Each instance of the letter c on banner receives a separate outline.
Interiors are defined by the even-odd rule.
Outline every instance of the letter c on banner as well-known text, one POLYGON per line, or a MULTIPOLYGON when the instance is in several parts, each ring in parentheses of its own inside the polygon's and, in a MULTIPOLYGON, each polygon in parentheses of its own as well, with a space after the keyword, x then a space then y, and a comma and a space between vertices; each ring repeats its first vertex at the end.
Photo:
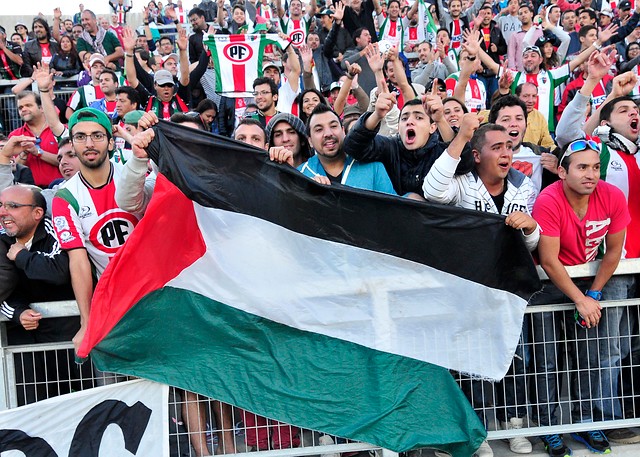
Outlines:
POLYGON ((130 407, 124 402, 117 400, 106 400, 91 409, 77 426, 68 455, 70 457, 98 457, 100 446, 104 432, 109 425, 114 424, 118 425, 122 431, 126 450, 135 455, 137 451, 150 418, 152 410, 139 401, 130 407))

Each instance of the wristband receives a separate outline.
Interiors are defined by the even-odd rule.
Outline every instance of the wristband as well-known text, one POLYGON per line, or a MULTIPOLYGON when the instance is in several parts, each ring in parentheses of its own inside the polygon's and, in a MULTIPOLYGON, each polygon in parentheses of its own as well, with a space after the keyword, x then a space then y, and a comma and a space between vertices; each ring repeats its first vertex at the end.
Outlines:
POLYGON ((179 25, 179 21, 178 20, 174 20, 173 23, 177 25, 178 23, 179 25))
POLYGON ((133 58, 134 56, 134 54, 130 53, 126 53, 125 51, 125 57, 129 57, 133 58))
POLYGON ((600 50, 601 50, 603 46, 602 44, 598 44, 597 40, 596 42, 593 43, 594 48, 599 51, 600 50))
POLYGON ((348 79, 353 80, 354 78, 354 76, 353 76, 348 73, 346 75, 348 79))
POLYGON ((600 301, 602 298, 602 291, 588 290, 585 292, 585 296, 587 296, 597 301, 600 301))
POLYGON ((39 89, 39 92, 42 93, 49 93, 49 90, 43 90, 39 89))

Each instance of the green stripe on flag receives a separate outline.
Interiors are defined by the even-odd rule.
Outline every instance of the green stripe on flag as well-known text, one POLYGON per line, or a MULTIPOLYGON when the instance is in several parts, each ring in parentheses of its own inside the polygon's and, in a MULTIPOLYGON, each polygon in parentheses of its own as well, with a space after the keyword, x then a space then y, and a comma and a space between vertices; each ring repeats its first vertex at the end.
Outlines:
POLYGON ((397 452, 423 447, 437 447, 460 457, 472 455, 486 437, 486 431, 447 369, 413 359, 374 350, 352 343, 297 329, 246 313, 187 290, 165 287, 146 296, 131 309, 111 332, 91 353, 99 369, 137 376, 172 385, 212 397, 262 415, 295 425, 366 442, 373 442, 397 452))

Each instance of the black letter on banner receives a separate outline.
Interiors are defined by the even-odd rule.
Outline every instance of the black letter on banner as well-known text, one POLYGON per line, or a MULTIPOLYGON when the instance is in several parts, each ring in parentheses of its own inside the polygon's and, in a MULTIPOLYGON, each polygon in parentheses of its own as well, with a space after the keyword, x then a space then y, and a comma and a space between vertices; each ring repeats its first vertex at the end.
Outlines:
POLYGON ((5 430, 0 430, 0 453, 15 450, 22 452, 27 457, 58 457, 58 455, 44 439, 37 437, 32 437, 19 430, 3 429, 5 430))
POLYGON ((105 429, 111 424, 117 424, 122 431, 126 450, 135 455, 151 416, 151 410, 139 401, 130 407, 120 400, 105 400, 87 413, 77 427, 69 452, 69 457, 98 457, 101 442, 105 429))

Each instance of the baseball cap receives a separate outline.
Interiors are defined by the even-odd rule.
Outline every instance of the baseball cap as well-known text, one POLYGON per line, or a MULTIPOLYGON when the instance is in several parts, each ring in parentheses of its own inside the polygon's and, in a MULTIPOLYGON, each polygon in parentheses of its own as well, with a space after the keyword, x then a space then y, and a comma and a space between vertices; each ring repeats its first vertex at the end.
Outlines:
POLYGON ((170 59, 174 59, 177 65, 178 62, 179 64, 179 56, 175 53, 171 53, 162 58, 162 64, 163 66, 165 62, 170 59))
POLYGON ((280 70, 280 69, 276 63, 270 61, 268 62, 264 62, 262 68, 263 73, 267 68, 272 67, 276 68, 279 72, 280 70))
POLYGON ((619 11, 620 10, 630 10, 631 8, 631 2, 628 0, 622 0, 618 6, 619 11))
POLYGON ((317 15, 319 17, 326 15, 329 16, 333 16, 333 14, 334 14, 332 10, 328 8, 323 9, 325 10, 320 11, 317 15))
POLYGON ((95 63, 99 62, 106 66, 106 63, 103 55, 98 53, 93 53, 95 54, 91 54, 90 59, 90 67, 92 67, 95 63))
POLYGON ((612 18, 614 17, 614 15, 612 11, 607 9, 608 10, 602 10, 600 13, 600 15, 604 15, 609 17, 612 18))
POLYGON ((20 25, 21 26, 27 29, 28 31, 28 26, 22 22, 17 22, 15 25, 14 29, 17 33, 17 29, 20 25))
POLYGON ((112 125, 110 120, 104 112, 94 108, 86 107, 75 111, 68 121, 68 128, 71 135, 75 126, 75 125, 81 122, 95 122, 102 126, 106 131, 108 138, 111 138, 112 134, 112 125))
POLYGON ((0 26, 0 33, 5 34, 6 36, 6 31, 4 27, 0 26))
POLYGON ((124 123, 129 125, 133 125, 137 127, 139 119, 145 114, 145 111, 141 110, 134 110, 125 114, 123 118, 124 123))
POLYGON ((329 88, 330 93, 332 90, 337 89, 341 88, 342 85, 341 82, 337 81, 333 82, 332 82, 329 88))
POLYGON ((345 118, 349 116, 355 115, 360 116, 362 113, 361 109, 357 106, 359 105, 353 104, 355 105, 347 105, 344 110, 343 113, 343 117, 345 118))
POLYGON ((169 84, 168 83, 174 84, 174 80, 172 75, 171 74, 168 70, 160 70, 156 72, 155 71, 154 79, 154 83, 156 83, 159 85, 169 84))

